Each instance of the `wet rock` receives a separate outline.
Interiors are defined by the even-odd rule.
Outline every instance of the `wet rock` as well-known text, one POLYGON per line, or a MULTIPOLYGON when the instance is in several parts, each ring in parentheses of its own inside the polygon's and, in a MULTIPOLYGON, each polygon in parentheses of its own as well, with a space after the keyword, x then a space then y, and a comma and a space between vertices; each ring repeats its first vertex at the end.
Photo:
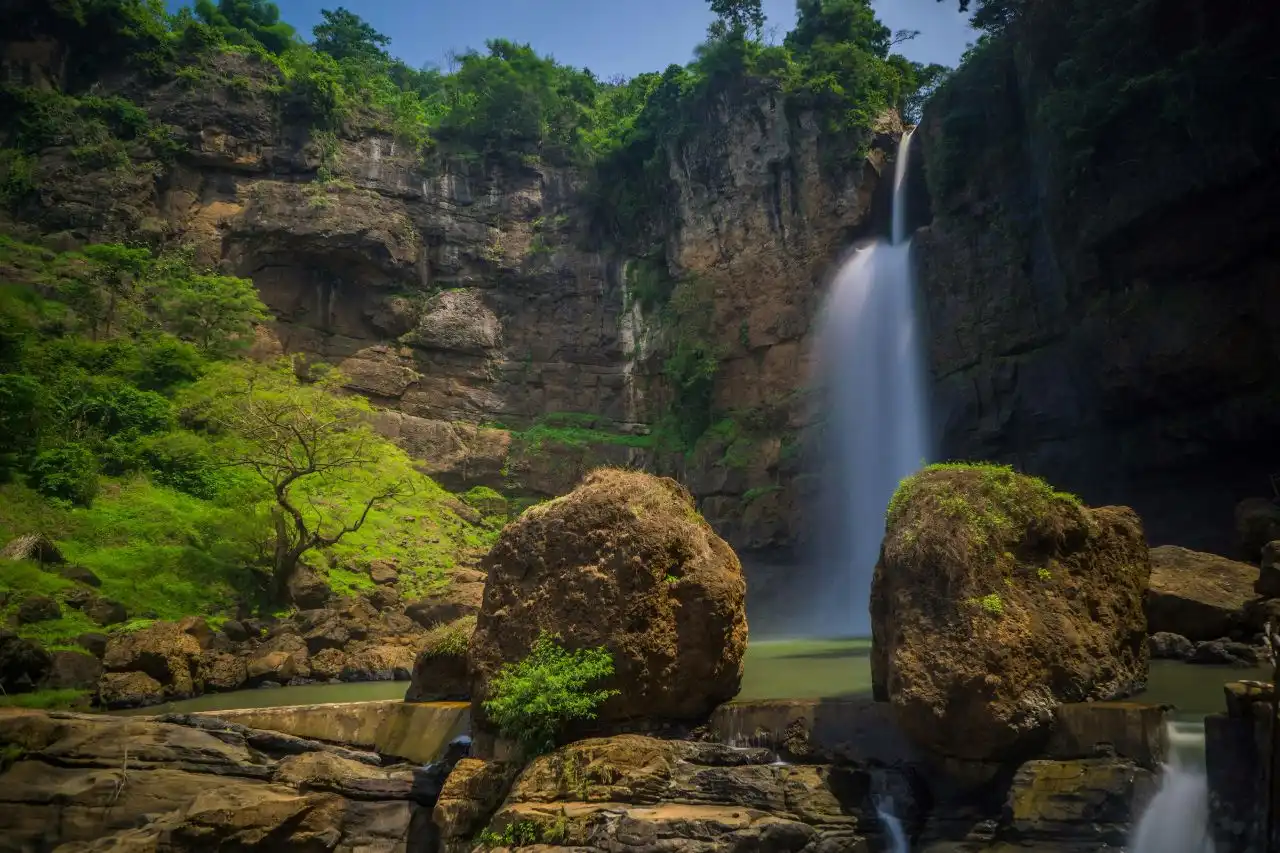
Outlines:
POLYGON ((1151 659, 1187 660, 1195 650, 1195 644, 1187 638, 1175 633, 1162 632, 1151 635, 1148 641, 1151 659))
POLYGON ((99 659, 104 657, 109 638, 104 634, 93 632, 86 632, 77 636, 75 642, 80 646, 99 659))
POLYGON ((745 585, 738 557, 698 514, 690 496, 676 481, 621 469, 598 469, 568 495, 531 508, 505 528, 484 561, 489 576, 469 652, 474 717, 483 726, 483 708, 476 703, 502 665, 523 659, 542 631, 558 632, 569 648, 604 647, 613 655, 614 675, 600 686, 621 691, 601 706, 598 721, 604 724, 640 718, 655 722, 700 720, 739 691, 746 640, 745 585))
POLYGON ((203 653, 200 662, 200 675, 205 690, 211 692, 227 692, 241 689, 248 680, 247 665, 242 657, 225 652, 214 651, 203 653))
POLYGON ((1165 632, 1180 634, 1195 642, 1228 636, 1242 626, 1244 606, 1254 597, 1253 587, 1259 572, 1254 565, 1174 546, 1151 548, 1152 573, 1144 604, 1149 630, 1152 634, 1165 632))
POLYGON ((1274 540, 1267 543, 1261 550, 1260 573, 1254 588, 1257 594, 1267 598, 1280 598, 1280 540, 1274 540))
POLYGON ((1273 500, 1262 498, 1250 498, 1239 503, 1235 510, 1235 521, 1237 542, 1245 559, 1258 560, 1264 546, 1272 541, 1280 539, 1280 504, 1273 500))
POLYGON ((103 668, 99 659, 91 655, 73 651, 57 651, 52 653, 50 668, 39 685, 40 689, 57 690, 71 689, 80 690, 91 690, 96 687, 102 674, 103 668))
POLYGON ((44 679, 52 663, 49 653, 37 643, 21 638, 9 631, 0 630, 0 684, 6 691, 14 693, 32 690, 44 679))
POLYGON ((103 626, 108 626, 126 622, 129 617, 127 610, 121 603, 104 598, 96 598, 93 602, 85 606, 84 613, 97 624, 103 626))
POLYGON ((158 622, 139 631, 116 635, 109 642, 102 662, 109 673, 143 672, 160 684, 168 697, 175 698, 195 695, 199 690, 199 665, 202 651, 197 640, 173 623, 158 622))
POLYGON ((222 627, 222 631, 231 642, 238 643, 244 642, 250 638, 250 632, 239 620, 227 620, 222 627))
POLYGON ((1194 664, 1246 666, 1255 666, 1259 659, 1257 650, 1247 644, 1221 639, 1198 643, 1187 662, 1194 664))
POLYGON ((16 620, 19 625, 23 625, 58 619, 62 615, 60 607, 56 601, 50 597, 39 595, 29 595, 21 601, 16 613, 16 620))
POLYGON ((89 569, 83 566, 73 565, 68 566, 63 566, 58 569, 58 573, 65 578, 72 581, 83 584, 90 587, 97 588, 101 586, 101 580, 89 569))
POLYGON ((1154 794, 1157 783, 1155 773, 1131 761, 1111 758, 1067 761, 1035 760, 1022 765, 1017 772, 1008 796, 1007 810, 1009 825, 1005 839, 1026 844, 1083 841, 1099 847, 1120 847, 1126 845, 1133 819, 1154 794))
POLYGON ((333 595, 331 590, 322 578, 305 566, 299 566, 287 583, 287 590, 291 601, 301 609, 314 609, 323 608, 329 601, 333 595))
POLYGON ((904 481, 890 505, 882 554, 874 574, 871 603, 873 687, 877 697, 889 700, 894 719, 914 743, 937 755, 974 762, 1016 761, 1033 755, 1051 729, 1056 707, 1064 703, 1119 698, 1145 686, 1148 658, 1146 620, 1141 606, 1150 575, 1150 557, 1140 521, 1129 508, 1088 508, 1037 480, 992 465, 931 468, 904 481))
POLYGON ((108 709, 124 709, 161 703, 165 700, 164 689, 160 683, 143 672, 134 671, 130 672, 107 672, 101 678, 98 686, 99 704, 108 709))

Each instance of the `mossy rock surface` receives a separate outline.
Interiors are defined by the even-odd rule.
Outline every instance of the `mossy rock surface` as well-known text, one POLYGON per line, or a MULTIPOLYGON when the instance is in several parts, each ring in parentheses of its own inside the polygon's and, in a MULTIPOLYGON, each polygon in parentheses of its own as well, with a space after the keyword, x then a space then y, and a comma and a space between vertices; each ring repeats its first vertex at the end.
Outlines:
POLYGON ((1058 704, 1121 697, 1145 685, 1148 658, 1143 598, 1152 569, 1140 520, 1128 507, 1087 508, 1076 498, 1003 466, 949 464, 933 466, 903 481, 891 504, 871 598, 873 684, 877 697, 891 702, 895 719, 917 744, 944 757, 992 761, 1021 760, 1043 744, 1058 704))
POLYGON ((738 557, 698 513, 688 492, 674 480, 632 471, 605 468, 594 471, 570 494, 531 508, 505 528, 483 564, 488 572, 483 601, 470 648, 471 695, 480 723, 490 681, 503 665, 525 659, 541 631, 558 633, 567 649, 607 647, 614 660, 614 675, 599 687, 620 691, 599 709, 601 724, 639 720, 659 722, 701 720, 738 692, 746 643, 745 583, 738 557))

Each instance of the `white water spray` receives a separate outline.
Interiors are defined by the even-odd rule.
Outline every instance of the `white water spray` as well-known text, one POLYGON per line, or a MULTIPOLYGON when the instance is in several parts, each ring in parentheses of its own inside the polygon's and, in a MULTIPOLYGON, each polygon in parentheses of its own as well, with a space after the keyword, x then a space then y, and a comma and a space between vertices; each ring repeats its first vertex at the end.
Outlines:
POLYGON ((1142 816, 1134 832, 1131 850, 1135 853, 1215 853, 1209 834, 1209 797, 1206 777, 1196 758, 1203 759, 1204 738, 1203 727, 1173 722, 1169 728, 1171 755, 1169 763, 1164 766, 1158 791, 1142 816))
POLYGON ((905 194, 910 134, 902 137, 895 165, 891 241, 879 240, 849 257, 836 274, 820 331, 818 360, 827 399, 824 507, 832 514, 824 519, 817 613, 807 614, 809 632, 831 636, 866 636, 869 632, 869 602, 871 579, 884 531, 884 511, 900 479, 916 471, 929 454, 922 337, 917 322, 905 194))

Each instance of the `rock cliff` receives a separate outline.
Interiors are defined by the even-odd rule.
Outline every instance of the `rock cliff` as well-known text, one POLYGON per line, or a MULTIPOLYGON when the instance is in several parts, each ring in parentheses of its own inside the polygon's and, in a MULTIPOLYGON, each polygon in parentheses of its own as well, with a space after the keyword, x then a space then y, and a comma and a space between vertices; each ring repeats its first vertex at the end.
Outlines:
POLYGON ((1153 540, 1227 553, 1231 508, 1239 498, 1270 492, 1266 477, 1280 469, 1275 436, 1280 373, 1276 240, 1280 227, 1273 202, 1280 187, 1280 125, 1274 111, 1254 109, 1257 81, 1275 76, 1276 56, 1265 33, 1277 31, 1276 12, 1231 4, 1099 4, 1076 0, 1032 4, 1005 36, 985 40, 927 108, 922 134, 934 220, 915 240, 928 318, 939 433, 943 457, 1004 459, 1080 494, 1091 504, 1125 503, 1139 511, 1153 540))
POLYGON ((248 53, 215 53, 181 79, 161 80, 123 73, 100 80, 103 95, 123 95, 172 132, 178 150, 168 160, 136 146, 129 168, 92 169, 59 147, 45 150, 35 159, 40 195, 18 213, 19 227, 64 234, 68 241, 142 235, 155 242, 190 246, 199 261, 254 280, 275 319, 255 343, 258 355, 289 353, 338 366, 382 411, 378 423, 449 489, 483 485, 527 498, 565 493, 591 466, 627 463, 677 475, 690 484, 704 513, 736 547, 790 546, 799 536, 800 479, 795 440, 807 421, 799 389, 807 376, 807 342, 825 270, 850 240, 866 232, 879 175, 900 125, 891 118, 867 156, 850 163, 820 145, 820 124, 768 83, 758 81, 714 97, 698 133, 668 150, 670 210, 651 211, 657 248, 641 259, 595 240, 582 171, 540 160, 426 157, 396 139, 373 115, 356 115, 338 133, 315 132, 275 67, 248 53), (700 314, 698 334, 719 358, 710 408, 722 421, 675 453, 653 434, 673 406, 663 366, 680 332, 669 313, 635 294, 643 267, 668 284, 684 281, 700 314))

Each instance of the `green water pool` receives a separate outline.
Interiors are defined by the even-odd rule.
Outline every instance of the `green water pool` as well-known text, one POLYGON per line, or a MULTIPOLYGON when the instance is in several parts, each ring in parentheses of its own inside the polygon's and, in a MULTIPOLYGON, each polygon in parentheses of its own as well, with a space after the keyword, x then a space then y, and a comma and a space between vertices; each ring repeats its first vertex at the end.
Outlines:
MULTIPOLYGON (((870 638, 846 639, 801 639, 752 642, 747 648, 742 685, 738 701, 808 698, 843 698, 871 695, 870 638)), ((399 699, 403 697, 409 683, 389 681, 275 688, 208 695, 131 712, 148 714, 399 699)), ((1194 666, 1172 661, 1152 661, 1147 692, 1139 700, 1175 705, 1174 719, 1200 721, 1205 715, 1223 710, 1223 683, 1243 679, 1267 680, 1270 674, 1260 668, 1248 669, 1194 666)))

